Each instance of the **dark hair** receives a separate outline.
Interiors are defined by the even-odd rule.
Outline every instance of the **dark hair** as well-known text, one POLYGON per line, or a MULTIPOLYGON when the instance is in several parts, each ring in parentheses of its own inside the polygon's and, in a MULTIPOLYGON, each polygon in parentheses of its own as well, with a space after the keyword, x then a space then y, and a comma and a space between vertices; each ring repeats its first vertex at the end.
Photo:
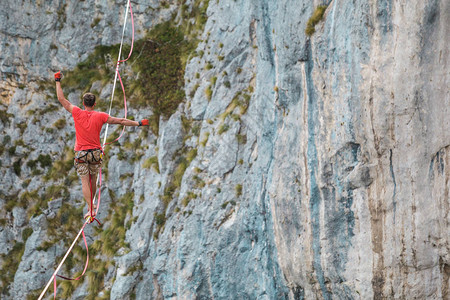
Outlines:
POLYGON ((91 93, 87 93, 83 95, 83 102, 85 106, 89 107, 93 107, 95 103, 96 99, 95 95, 91 93))

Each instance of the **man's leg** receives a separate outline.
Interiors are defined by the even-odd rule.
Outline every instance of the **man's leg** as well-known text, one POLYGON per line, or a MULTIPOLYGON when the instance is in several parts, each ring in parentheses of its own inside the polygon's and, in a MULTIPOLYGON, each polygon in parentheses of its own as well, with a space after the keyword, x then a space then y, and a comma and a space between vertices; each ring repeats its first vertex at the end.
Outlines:
MULTIPOLYGON (((97 184, 97 174, 91 174, 92 191, 92 197, 94 198, 96 194, 97 184)), ((97 206, 94 203, 94 208, 93 212, 95 216, 95 211, 97 206)))
MULTIPOLYGON (((91 195, 90 182, 90 178, 89 174, 88 174, 81 177, 83 195, 88 206, 88 212, 92 211, 91 210, 91 195)), ((95 189, 92 190, 95 191, 95 189)), ((95 182, 94 183, 95 185, 95 182)))

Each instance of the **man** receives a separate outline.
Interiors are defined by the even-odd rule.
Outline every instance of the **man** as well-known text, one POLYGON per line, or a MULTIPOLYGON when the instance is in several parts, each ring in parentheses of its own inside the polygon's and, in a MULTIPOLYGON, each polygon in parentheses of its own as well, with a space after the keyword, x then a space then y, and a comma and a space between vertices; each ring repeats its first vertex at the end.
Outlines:
POLYGON ((107 113, 94 111, 95 103, 95 95, 87 92, 83 97, 83 104, 85 109, 83 110, 78 107, 71 104, 64 96, 60 82, 62 73, 58 72, 54 74, 56 85, 57 98, 61 104, 67 111, 71 113, 74 120, 76 135, 74 164, 78 174, 81 179, 83 196, 88 205, 88 213, 85 217, 90 215, 95 216, 96 207, 91 207, 91 199, 95 196, 97 178, 98 172, 102 164, 102 153, 100 141, 100 134, 103 124, 120 124, 126 126, 148 126, 148 120, 144 119, 138 122, 122 118, 111 117, 107 113))

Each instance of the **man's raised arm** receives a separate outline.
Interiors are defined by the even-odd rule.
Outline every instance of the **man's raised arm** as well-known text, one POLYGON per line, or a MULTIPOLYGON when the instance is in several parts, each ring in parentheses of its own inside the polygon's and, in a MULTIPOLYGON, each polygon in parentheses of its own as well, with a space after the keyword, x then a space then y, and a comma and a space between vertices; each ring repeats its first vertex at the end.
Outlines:
POLYGON ((60 81, 61 79, 61 73, 60 71, 54 74, 54 75, 56 83, 56 89, 57 97, 62 106, 69 112, 72 113, 73 107, 74 107, 64 96, 60 81))

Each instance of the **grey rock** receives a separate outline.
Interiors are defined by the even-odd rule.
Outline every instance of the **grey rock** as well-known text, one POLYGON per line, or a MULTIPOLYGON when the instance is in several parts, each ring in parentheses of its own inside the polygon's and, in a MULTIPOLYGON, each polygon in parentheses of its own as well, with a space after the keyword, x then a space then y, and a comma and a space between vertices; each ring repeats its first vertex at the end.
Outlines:
POLYGON ((25 225, 27 221, 27 217, 26 212, 23 208, 19 207, 14 207, 12 212, 14 223, 14 227, 19 228, 24 225, 25 225))
POLYGON ((174 153, 182 147, 182 142, 184 134, 182 127, 181 115, 180 111, 175 112, 167 122, 160 122, 160 137, 158 140, 158 145, 159 149, 158 156, 159 167, 162 174, 166 173, 170 168, 174 153))
MULTIPOLYGON (((449 39, 449 1, 411 1, 406 5, 393 1, 210 1, 206 14, 208 18, 197 49, 205 52, 187 62, 185 74, 186 101, 169 120, 161 119, 159 137, 142 137, 139 130, 127 132, 130 141, 142 138, 143 148, 136 151, 110 148, 103 216, 106 220, 110 203, 108 189, 120 196, 133 191, 133 213, 125 218, 128 248, 122 247, 104 276, 105 289, 113 299, 366 299, 375 298, 448 299, 448 267, 450 263, 448 213, 448 189, 450 146, 448 75, 449 39), (165 203, 162 199, 173 178, 179 152, 184 146, 197 149, 197 155, 182 175, 181 185, 165 203), (308 20, 319 3, 329 5, 311 37, 304 33, 308 20), (244 114, 239 107, 224 115, 238 93, 248 93, 249 104, 244 114), (186 117, 201 124, 200 137, 187 136, 181 120, 186 117), (160 173, 144 166, 146 160, 157 155, 160 173), (118 160, 122 156, 143 155, 138 161, 118 160), (216 76, 210 100, 204 92, 216 76), (183 201, 192 193, 198 195, 187 203, 183 201), (214 67, 205 70, 207 62, 214 67)), ((26 164, 44 152, 55 158, 74 142, 71 116, 61 108, 42 115, 34 122, 34 115, 53 104, 59 105, 54 94, 39 89, 38 80, 49 79, 55 69, 72 69, 99 45, 112 45, 121 41, 123 3, 100 1, 93 6, 86 1, 47 2, 26 0, 22 5, 6 0, 0 3, 0 100, 12 117, 0 124, 0 132, 12 138, 0 155, 0 205, 5 206, 6 197, 21 193, 28 177, 32 179, 26 190, 31 191, 50 184, 64 184, 66 175, 46 183, 43 174, 36 176, 26 164), (67 120, 67 129, 42 134, 62 117, 67 120), (15 174, 13 164, 20 158, 24 167, 22 177, 15 174), (8 149, 21 138, 25 145, 17 145, 14 155, 8 149), (75 21, 79 19, 90 20, 100 17, 98 24, 75 21)), ((46 251, 38 251, 39 239, 45 236, 48 225, 45 213, 28 221, 34 232, 27 241, 9 296, 2 294, 2 299, 22 299, 33 290, 40 289, 51 275, 55 260, 64 250, 60 243, 46 251)), ((169 8, 160 8, 160 1, 132 1, 138 37, 144 36, 146 30, 182 10, 175 1, 168 1, 169 8)), ((27 223, 23 210, 15 208, 12 212, 1 212, 0 253, 8 254, 27 223)), ((92 87, 103 101, 109 98, 112 85, 96 82, 92 87)), ((65 199, 73 205, 82 198, 78 181, 65 199)), ((89 281, 85 279, 72 298, 84 299, 89 281)), ((130 108, 130 115, 140 118, 150 116, 150 109, 135 111, 130 108)), ((49 203, 49 212, 56 212, 60 204, 59 199, 49 203)), ((79 101, 79 91, 68 95, 70 101, 79 101)), ((183 9, 191 9, 198 2, 189 0, 183 9)))

